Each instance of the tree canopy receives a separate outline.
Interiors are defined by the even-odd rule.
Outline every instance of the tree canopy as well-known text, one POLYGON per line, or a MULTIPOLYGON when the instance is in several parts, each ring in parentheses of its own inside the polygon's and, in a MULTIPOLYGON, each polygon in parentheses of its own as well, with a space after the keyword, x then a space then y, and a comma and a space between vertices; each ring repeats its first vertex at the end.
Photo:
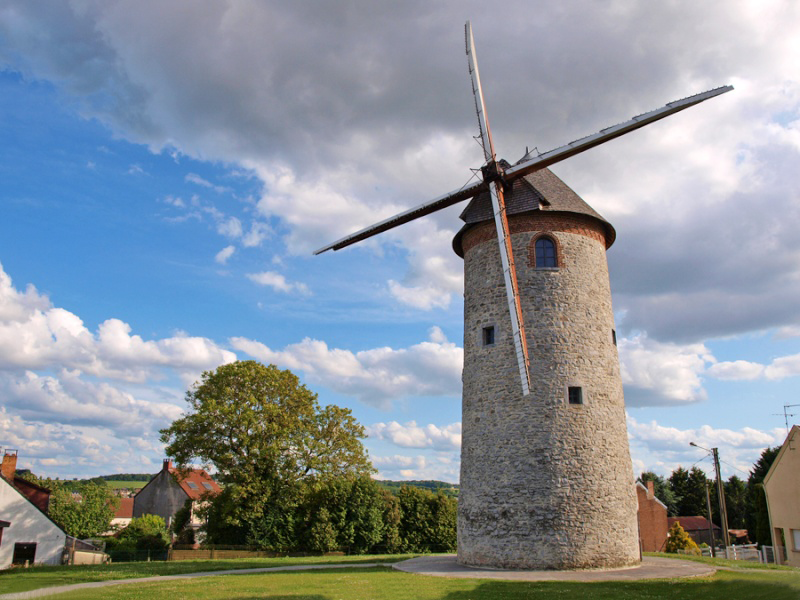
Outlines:
POLYGON ((74 492, 54 480, 43 480, 42 484, 51 490, 48 512, 51 519, 56 523, 68 534, 80 539, 88 538, 108 531, 119 501, 107 487, 91 483, 85 483, 78 487, 74 492))
POLYGON ((360 440, 365 437, 365 430, 356 421, 349 410, 331 405, 321 408, 314 393, 300 383, 298 378, 288 370, 280 370, 275 365, 265 366, 255 361, 240 361, 220 366, 216 371, 203 373, 201 381, 185 394, 190 411, 161 431, 161 439, 167 446, 165 451, 181 465, 187 465, 194 457, 215 466, 223 482, 247 485, 258 479, 278 479, 286 484, 309 478, 326 479, 337 476, 369 473, 373 470, 360 440))
POLYGON ((366 432, 348 410, 332 405, 320 407, 316 396, 289 371, 251 361, 241 361, 221 366, 213 372, 204 372, 202 378, 187 393, 188 412, 161 432, 161 439, 167 446, 165 451, 184 467, 194 458, 214 465, 225 488, 207 507, 210 522, 213 515, 212 538, 245 541, 265 548, 284 549, 292 547, 297 537, 298 508, 311 487, 342 478, 352 478, 368 475, 374 471, 361 442, 366 432))

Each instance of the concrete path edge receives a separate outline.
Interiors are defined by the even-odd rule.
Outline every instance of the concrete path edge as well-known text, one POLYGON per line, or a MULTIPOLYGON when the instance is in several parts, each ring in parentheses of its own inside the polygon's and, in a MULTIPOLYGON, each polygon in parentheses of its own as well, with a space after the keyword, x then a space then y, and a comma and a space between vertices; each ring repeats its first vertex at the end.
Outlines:
POLYGON ((565 581, 588 582, 615 581, 634 581, 650 579, 667 579, 710 576, 716 572, 716 567, 707 564, 684 560, 659 557, 644 557, 641 565, 619 569, 578 570, 562 571, 504 570, 486 569, 465 566, 458 563, 455 555, 419 557, 393 564, 393 568, 405 572, 431 576, 458 578, 476 578, 515 581, 565 581))

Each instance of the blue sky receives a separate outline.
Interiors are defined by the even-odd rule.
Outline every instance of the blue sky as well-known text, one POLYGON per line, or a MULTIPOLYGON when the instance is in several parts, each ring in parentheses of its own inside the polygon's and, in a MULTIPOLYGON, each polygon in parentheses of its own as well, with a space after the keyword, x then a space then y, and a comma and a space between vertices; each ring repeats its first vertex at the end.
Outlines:
POLYGON ((20 449, 20 465, 54 477, 154 471, 164 454, 156 432, 182 413, 184 392, 202 371, 237 358, 272 362, 295 371, 322 400, 351 408, 370 435, 365 442, 382 477, 457 481, 460 443, 461 263, 450 247, 460 205, 347 250, 313 257, 310 251, 355 230, 462 185, 482 162, 463 47, 463 21, 472 20, 493 133, 501 156, 516 161, 528 146, 544 151, 679 98, 729 83, 735 91, 554 167, 553 171, 617 227, 618 240, 608 252, 635 472, 648 468, 663 474, 704 459, 688 442, 720 447, 726 476, 745 473, 764 447, 784 440, 783 405, 800 403, 800 238, 797 234, 800 89, 796 64, 800 15, 792 3, 576 3, 559 7, 511 2, 502 16, 478 3, 411 3, 403 8, 356 3, 219 2, 201 9, 193 2, 0 2, 0 208, 0 446, 20 449))

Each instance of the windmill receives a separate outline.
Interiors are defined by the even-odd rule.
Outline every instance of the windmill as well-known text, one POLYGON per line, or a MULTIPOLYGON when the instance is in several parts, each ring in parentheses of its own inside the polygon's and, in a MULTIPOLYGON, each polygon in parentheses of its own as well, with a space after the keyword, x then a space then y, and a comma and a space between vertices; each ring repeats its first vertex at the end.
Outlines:
POLYGON ((628 120, 534 157, 526 156, 516 164, 505 168, 497 159, 487 116, 470 21, 465 24, 466 49, 479 127, 479 135, 486 163, 481 167, 482 180, 450 192, 392 217, 346 236, 315 251, 315 255, 331 250, 336 251, 376 235, 473 197, 486 190, 490 193, 496 227, 517 361, 523 394, 528 395, 530 388, 529 359, 514 260, 506 214, 504 191, 517 179, 546 168, 580 153, 731 90, 733 86, 724 86, 669 103, 663 107, 634 117, 628 120))
POLYGON ((464 350, 461 483, 458 522, 458 560, 464 564, 498 568, 558 569, 626 566, 639 562, 636 508, 605 251, 615 240, 614 228, 547 169, 551 165, 733 89, 729 85, 682 99, 537 156, 527 154, 515 166, 497 158, 487 117, 470 23, 465 28, 468 61, 485 162, 480 180, 349 235, 314 252, 335 251, 462 201, 472 200, 461 217, 466 223, 452 244, 465 263, 464 350))

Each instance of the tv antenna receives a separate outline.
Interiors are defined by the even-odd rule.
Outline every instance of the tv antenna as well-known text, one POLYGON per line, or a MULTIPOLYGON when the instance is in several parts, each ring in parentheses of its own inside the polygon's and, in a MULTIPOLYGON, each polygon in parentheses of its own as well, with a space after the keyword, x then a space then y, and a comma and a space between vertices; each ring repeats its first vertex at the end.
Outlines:
MULTIPOLYGON (((789 413, 787 409, 794 407, 800 407, 800 404, 785 404, 783 407, 783 414, 785 421, 786 430, 788 436, 789 430, 789 417, 793 417, 796 416, 796 413, 789 413)), ((774 416, 780 416, 780 413, 773 413, 774 416)))

